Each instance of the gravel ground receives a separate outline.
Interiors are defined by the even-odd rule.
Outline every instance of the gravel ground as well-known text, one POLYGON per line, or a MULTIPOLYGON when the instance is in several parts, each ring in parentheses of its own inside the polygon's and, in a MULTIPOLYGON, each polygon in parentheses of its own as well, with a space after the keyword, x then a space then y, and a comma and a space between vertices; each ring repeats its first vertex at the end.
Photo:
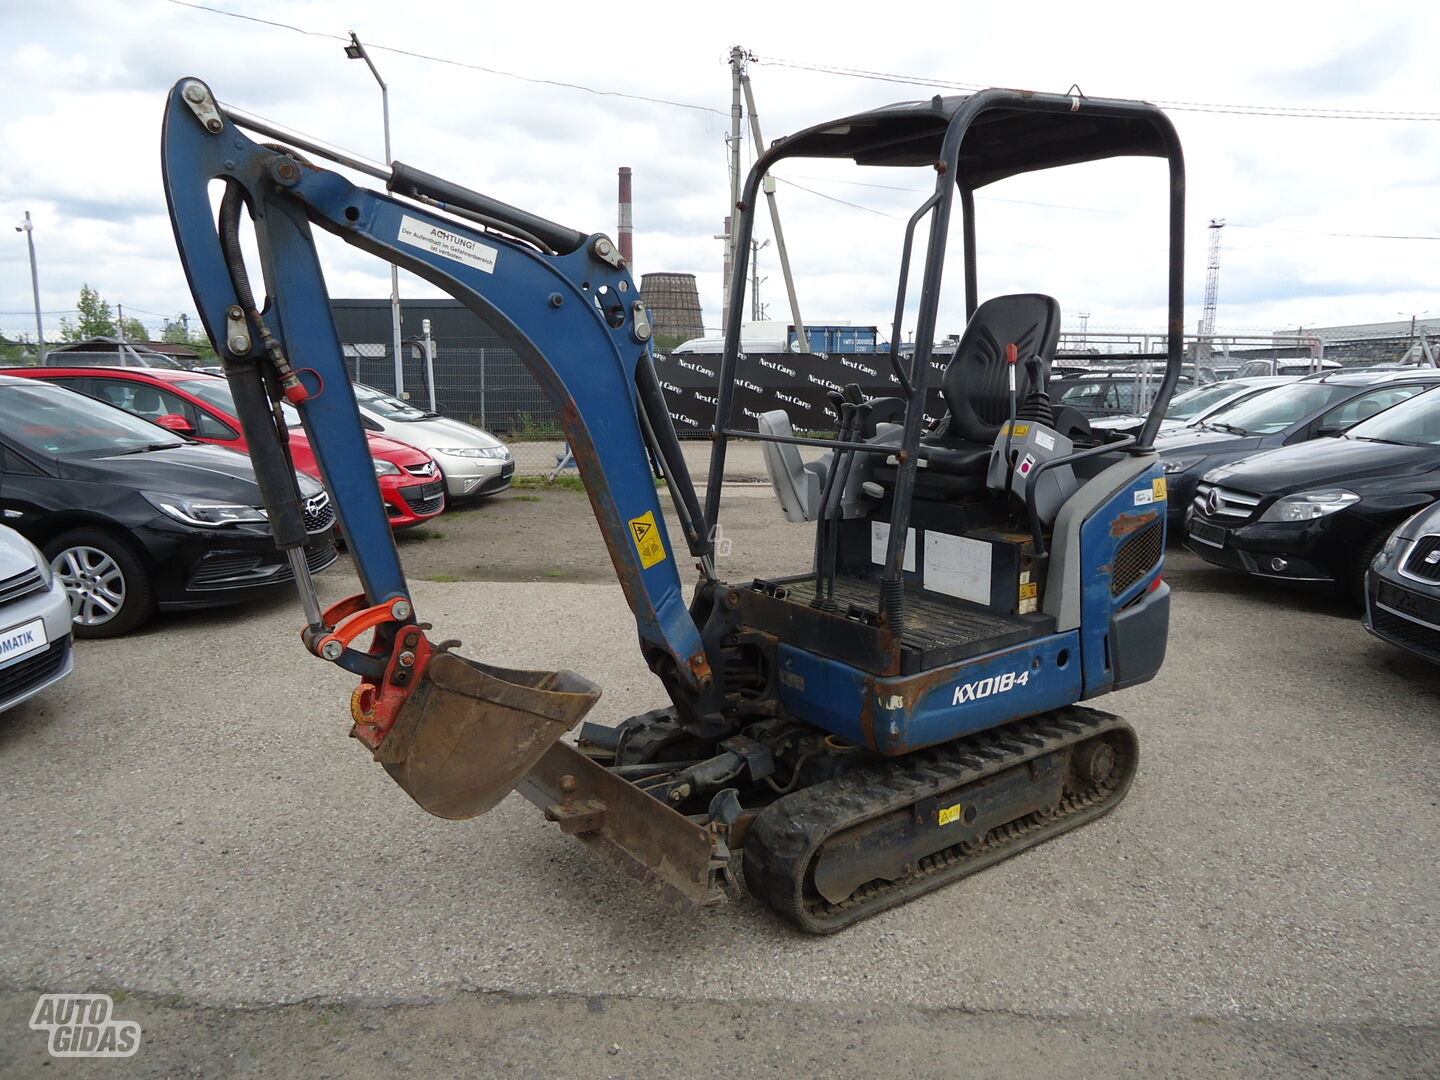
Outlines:
MULTIPOLYGON (((517 796, 476 822, 448 823, 419 812, 345 736, 350 677, 306 655, 296 641, 299 607, 287 596, 223 612, 167 617, 129 639, 81 643, 72 680, 0 718, 3 942, 0 946, 0 1075, 555 1076, 929 1076, 1435 1076, 1440 1058, 1440 873, 1433 855, 1440 837, 1440 671, 1370 639, 1338 600, 1259 585, 1172 551, 1166 576, 1176 588, 1170 658, 1159 679, 1097 702, 1133 721, 1142 739, 1141 771, 1126 803, 1105 819, 830 939, 800 938, 747 897, 687 918, 557 831, 517 796), (38 991, 123 992, 116 1016, 142 1022, 142 1049, 126 1061, 52 1062, 27 1022, 38 991)), ((605 686, 593 718, 613 722, 661 704, 582 494, 517 491, 444 516, 400 544, 421 615, 470 655, 507 665, 571 667, 605 686)), ((733 564, 775 574, 808 560, 808 529, 785 525, 764 489, 737 489, 724 506, 733 564)), ((334 601, 355 588, 343 561, 320 578, 323 598, 334 601)))

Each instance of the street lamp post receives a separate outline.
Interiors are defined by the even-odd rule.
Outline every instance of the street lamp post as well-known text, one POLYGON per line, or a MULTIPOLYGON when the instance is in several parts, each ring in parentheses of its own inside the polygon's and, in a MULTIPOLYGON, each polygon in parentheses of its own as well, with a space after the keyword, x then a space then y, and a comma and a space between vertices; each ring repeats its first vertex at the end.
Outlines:
POLYGON ((37 347, 39 355, 39 363, 43 365, 46 359, 46 353, 41 310, 36 253, 33 238, 33 229, 30 213, 26 210, 23 224, 15 227, 17 231, 22 231, 27 235, 37 333, 37 347))
MULTIPOLYGON (((351 31, 351 43, 343 47, 349 59, 361 59, 367 64, 381 91, 384 134, 384 154, 387 165, 392 164, 388 94, 388 87, 356 33, 351 31)), ((392 263, 390 268, 391 286, 392 341, 393 347, 395 390, 396 397, 404 400, 400 302, 398 283, 398 267, 392 263)))

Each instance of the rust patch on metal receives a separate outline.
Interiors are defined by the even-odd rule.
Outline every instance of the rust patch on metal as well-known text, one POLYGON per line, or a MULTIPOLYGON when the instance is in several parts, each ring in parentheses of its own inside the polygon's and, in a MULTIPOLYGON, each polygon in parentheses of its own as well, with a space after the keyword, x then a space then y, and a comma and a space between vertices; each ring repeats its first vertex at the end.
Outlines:
POLYGON ((1127 536, 1149 525, 1158 519, 1158 513, 1153 510, 1138 514, 1119 514, 1111 525, 1110 532, 1112 536, 1117 538, 1127 536))
POLYGON ((870 679, 865 682, 865 694, 859 718, 860 727, 866 744, 872 747, 878 747, 875 727, 876 715, 876 703, 879 691, 877 680, 870 679))

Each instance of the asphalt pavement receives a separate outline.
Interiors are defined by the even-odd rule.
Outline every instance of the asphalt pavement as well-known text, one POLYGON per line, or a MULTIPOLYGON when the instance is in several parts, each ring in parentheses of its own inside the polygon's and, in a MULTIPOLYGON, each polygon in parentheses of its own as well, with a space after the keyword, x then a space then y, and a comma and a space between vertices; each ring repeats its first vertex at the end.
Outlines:
MULTIPOLYGON (((1169 660, 1158 680, 1091 703, 1128 717, 1141 736, 1140 772, 1128 799, 1109 817, 831 938, 801 937, 748 897, 687 917, 548 823, 517 795, 480 820, 454 823, 426 816, 346 736, 352 678, 302 651, 293 599, 165 621, 127 639, 79 644, 74 678, 0 718, 0 913, 0 1075, 138 1075, 791 1076, 1435 1076, 1440 1070, 1440 672, 1365 635, 1353 613, 1334 600, 1258 586, 1172 550, 1167 575, 1176 589, 1169 660), (38 992, 118 992, 117 1015, 140 1018, 147 1041, 124 1061, 53 1062, 27 1023, 38 992)), ((418 611, 467 655, 514 667, 571 667, 605 688, 592 718, 613 723, 664 703, 640 658, 623 598, 614 584, 414 582, 418 611)), ((320 577, 322 600, 340 599, 355 583, 337 571, 320 577)))

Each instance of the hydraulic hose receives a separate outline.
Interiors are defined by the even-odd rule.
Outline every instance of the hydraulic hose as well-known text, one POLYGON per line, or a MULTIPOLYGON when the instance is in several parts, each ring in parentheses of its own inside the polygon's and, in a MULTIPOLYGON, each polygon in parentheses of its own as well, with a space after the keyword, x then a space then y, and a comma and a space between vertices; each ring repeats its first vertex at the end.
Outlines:
MULTIPOLYGON (((220 354, 248 446, 248 452, 264 499, 274 540, 279 550, 297 549, 308 542, 293 465, 289 455, 288 434, 266 387, 262 369, 254 357, 233 355, 223 335, 216 335, 222 338, 220 354)), ((218 214, 220 244, 238 303, 248 318, 262 327, 239 241, 239 227, 243 198, 239 184, 228 183, 218 214)), ((271 336, 266 328, 262 337, 271 336)))

